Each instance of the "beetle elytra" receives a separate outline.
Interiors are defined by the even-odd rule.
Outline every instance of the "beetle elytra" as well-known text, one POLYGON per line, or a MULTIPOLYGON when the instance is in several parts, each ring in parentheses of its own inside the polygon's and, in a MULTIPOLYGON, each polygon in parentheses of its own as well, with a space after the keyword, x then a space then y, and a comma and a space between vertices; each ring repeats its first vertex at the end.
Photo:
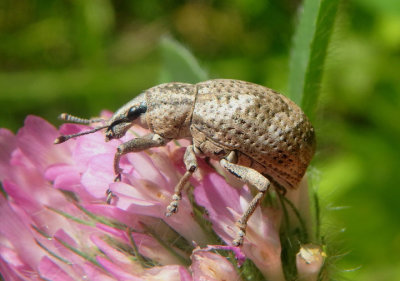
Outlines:
MULTIPOLYGON (((312 125, 299 107, 285 96, 265 87, 240 80, 216 79, 195 84, 179 83, 175 82, 158 85, 145 91, 122 107, 103 125, 77 134, 62 136, 56 139, 54 143, 61 143, 75 137, 105 129, 105 141, 121 138, 134 123, 150 130, 148 135, 122 143, 117 149, 114 160, 114 169, 116 180, 120 180, 122 171, 119 166, 121 156, 130 152, 136 152, 163 145, 173 139, 192 138, 192 144, 187 147, 184 155, 185 173, 175 188, 175 192, 165 214, 169 216, 176 212, 182 195, 182 190, 197 167, 196 156, 207 157, 218 160, 223 168, 245 183, 255 187, 258 192, 250 203, 247 209, 237 222, 238 232, 233 244, 238 246, 242 245, 248 220, 265 195, 271 184, 281 189, 296 188, 304 175, 315 150, 315 134, 312 125)), ((84 119, 65 114, 59 117, 66 121, 87 124, 100 121, 98 119, 84 119)), ((107 201, 111 200, 113 194, 109 193, 107 201)))

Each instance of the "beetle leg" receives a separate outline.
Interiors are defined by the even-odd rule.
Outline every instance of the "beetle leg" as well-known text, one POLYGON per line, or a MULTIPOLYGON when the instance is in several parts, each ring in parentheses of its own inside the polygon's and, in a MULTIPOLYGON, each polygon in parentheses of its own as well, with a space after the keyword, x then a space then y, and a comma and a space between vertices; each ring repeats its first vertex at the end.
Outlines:
MULTIPOLYGON (((116 153, 114 157, 114 171, 116 176, 114 181, 121 181, 121 176, 122 170, 119 166, 120 158, 125 154, 132 152, 137 152, 145 150, 154 147, 162 146, 170 140, 164 138, 157 134, 149 134, 142 137, 133 139, 119 145, 116 153)), ((109 204, 113 196, 112 192, 109 188, 106 193, 107 195, 107 203, 109 204)))
POLYGON ((186 167, 186 172, 175 187, 174 192, 171 203, 169 204, 167 208, 167 212, 164 214, 168 217, 177 212, 178 208, 178 203, 181 199, 182 198, 182 194, 181 194, 184 187, 185 187, 189 180, 192 175, 197 168, 197 162, 195 154, 193 145, 189 145, 186 149, 184 156, 184 163, 186 167))
MULTIPOLYGON (((248 220, 253 213, 264 197, 270 185, 270 181, 257 171, 251 168, 231 163, 226 159, 221 159, 220 162, 221 166, 245 183, 257 187, 258 192, 252 200, 244 213, 240 219, 236 223, 239 229, 237 236, 233 241, 234 246, 239 246, 243 244, 243 241, 246 230, 248 220)), ((235 159, 231 154, 226 158, 231 159, 235 159)))

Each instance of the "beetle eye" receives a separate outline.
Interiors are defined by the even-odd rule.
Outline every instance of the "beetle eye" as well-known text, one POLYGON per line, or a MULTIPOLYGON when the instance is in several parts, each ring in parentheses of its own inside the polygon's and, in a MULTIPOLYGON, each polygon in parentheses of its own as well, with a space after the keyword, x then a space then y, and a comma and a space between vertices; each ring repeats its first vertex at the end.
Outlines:
POLYGON ((141 114, 146 112, 147 108, 146 104, 144 103, 143 103, 138 106, 134 106, 130 108, 127 114, 127 116, 129 120, 133 120, 139 117, 141 114))
POLYGON ((137 106, 134 106, 130 108, 127 114, 128 119, 133 120, 137 118, 140 114, 140 113, 137 106))

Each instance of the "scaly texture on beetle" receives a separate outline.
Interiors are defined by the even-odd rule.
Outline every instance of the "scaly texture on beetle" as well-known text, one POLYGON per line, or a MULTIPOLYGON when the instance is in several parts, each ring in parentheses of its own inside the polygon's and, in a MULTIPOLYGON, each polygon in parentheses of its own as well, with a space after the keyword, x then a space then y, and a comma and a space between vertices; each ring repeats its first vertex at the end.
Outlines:
MULTIPOLYGON (((66 136, 60 136, 54 143, 60 143, 72 138, 106 128, 106 141, 122 137, 133 124, 138 124, 153 132, 144 137, 134 139, 120 145, 115 156, 114 167, 116 180, 120 180, 122 171, 119 167, 120 156, 130 152, 140 151, 153 147, 165 145, 169 140, 183 138, 192 138, 192 144, 186 150, 184 161, 187 170, 175 189, 171 204, 167 208, 167 216, 177 212, 182 190, 197 167, 196 157, 209 157, 220 161, 222 167, 244 182, 257 188, 258 192, 241 218, 236 222, 239 230, 233 244, 242 245, 248 219, 260 203, 271 183, 280 189, 296 188, 304 175, 315 151, 315 137, 314 130, 308 119, 297 105, 281 94, 262 86, 243 81, 226 79, 215 79, 193 85, 184 83, 166 83, 149 89, 123 106, 103 125, 88 131, 66 136)), ((61 117, 63 120, 81 123, 97 122, 100 120, 90 120, 78 118, 64 113, 61 117)), ((107 202, 113 197, 110 191, 107 202)))

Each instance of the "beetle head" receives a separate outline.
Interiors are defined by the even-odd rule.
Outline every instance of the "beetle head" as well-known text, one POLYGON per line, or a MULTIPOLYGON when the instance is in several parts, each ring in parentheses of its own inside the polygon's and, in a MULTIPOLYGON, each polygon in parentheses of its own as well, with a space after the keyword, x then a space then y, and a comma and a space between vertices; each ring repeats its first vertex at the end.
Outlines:
POLYGON ((133 125, 138 118, 143 116, 147 109, 147 105, 145 101, 141 101, 133 100, 118 110, 107 123, 109 124, 105 133, 106 141, 108 141, 112 139, 116 139, 120 138, 125 135, 126 131, 133 125))
POLYGON ((129 102, 118 110, 115 113, 109 120, 97 119, 85 119, 73 116, 65 113, 61 114, 59 118, 66 121, 83 124, 89 124, 97 122, 103 122, 103 124, 90 130, 74 134, 68 135, 63 135, 57 138, 54 142, 56 144, 62 143, 72 138, 78 137, 82 135, 90 134, 100 130, 106 128, 105 136, 105 140, 108 141, 114 139, 118 139, 124 136, 128 129, 135 123, 141 124, 144 117, 144 115, 147 110, 147 104, 143 93, 137 97, 129 102))

